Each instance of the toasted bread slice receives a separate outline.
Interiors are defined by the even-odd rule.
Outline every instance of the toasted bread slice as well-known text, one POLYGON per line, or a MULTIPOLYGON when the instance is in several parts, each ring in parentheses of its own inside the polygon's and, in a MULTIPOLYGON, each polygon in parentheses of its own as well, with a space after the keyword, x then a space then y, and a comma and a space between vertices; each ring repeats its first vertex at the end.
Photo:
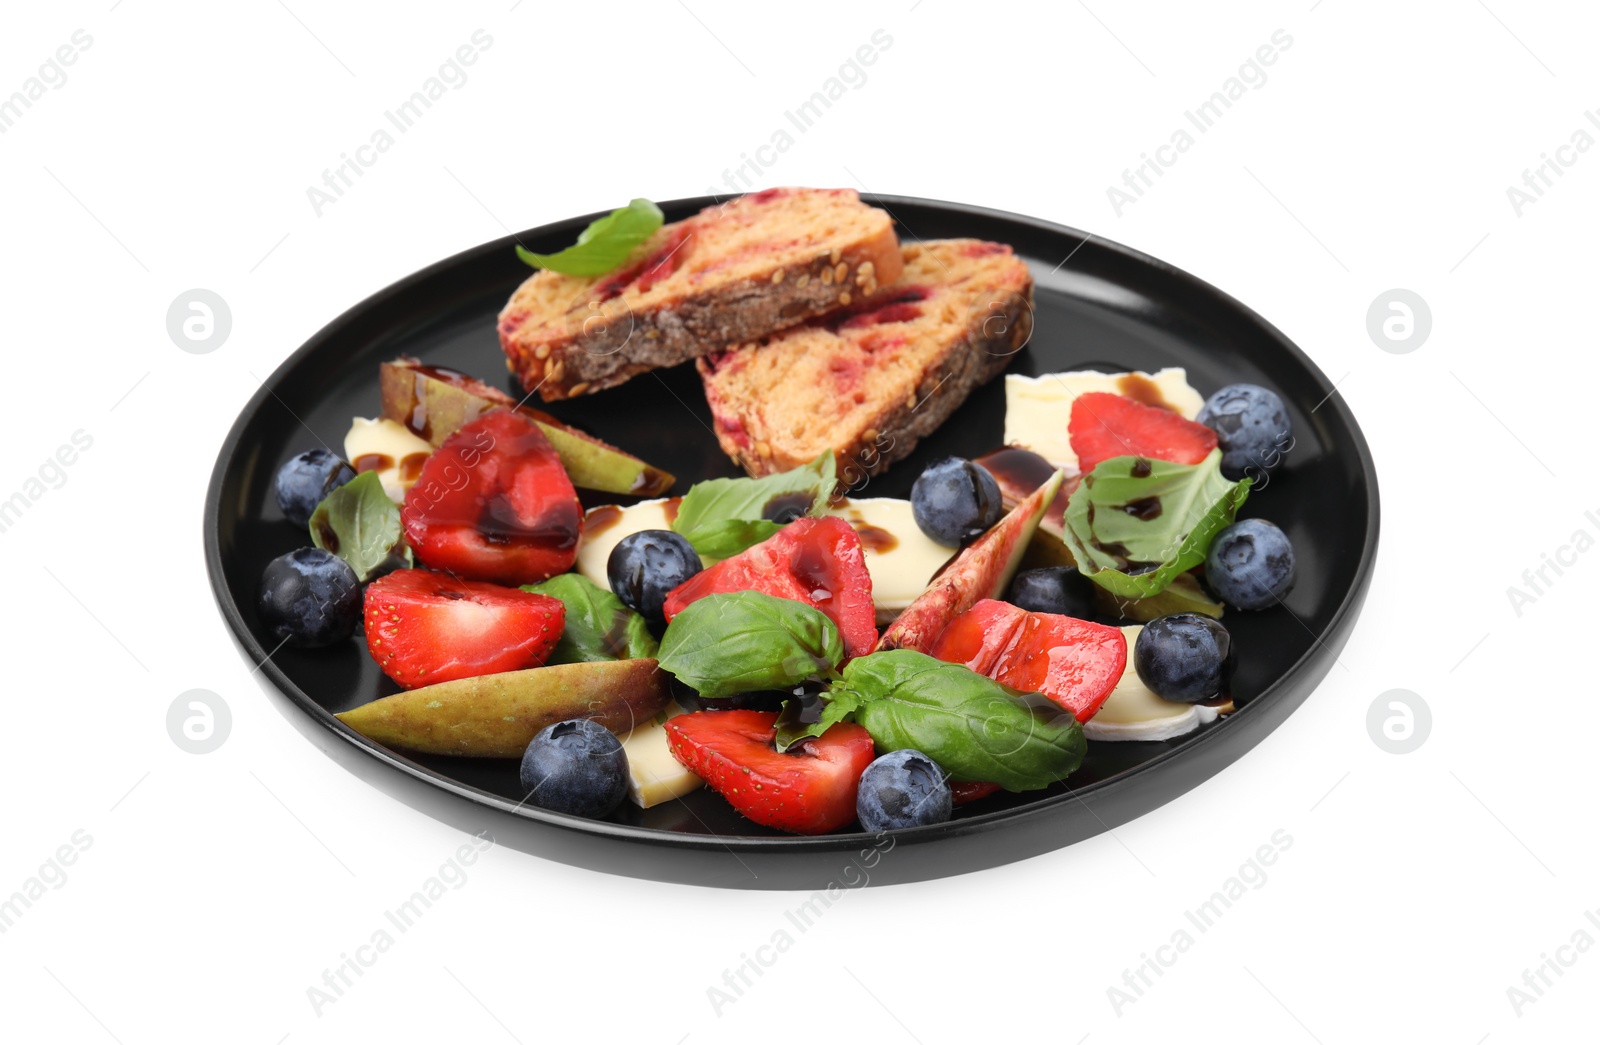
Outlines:
POLYGON ((500 314, 499 332, 510 370, 547 401, 569 398, 622 383, 637 373, 680 363, 734 343, 762 337, 840 307, 900 277, 901 254, 889 214, 861 202, 856 191, 779 188, 747 195, 659 229, 621 268, 603 277, 583 278, 543 270, 522 283, 500 314))
POLYGON ((836 453, 840 477, 850 486, 909 454, 918 440, 942 424, 975 388, 999 374, 1030 337, 1032 326, 1032 280, 1025 264, 1006 245, 967 239, 922 242, 904 247, 902 281, 837 312, 786 332, 698 360, 721 448, 753 477, 800 466, 829 448, 836 453))

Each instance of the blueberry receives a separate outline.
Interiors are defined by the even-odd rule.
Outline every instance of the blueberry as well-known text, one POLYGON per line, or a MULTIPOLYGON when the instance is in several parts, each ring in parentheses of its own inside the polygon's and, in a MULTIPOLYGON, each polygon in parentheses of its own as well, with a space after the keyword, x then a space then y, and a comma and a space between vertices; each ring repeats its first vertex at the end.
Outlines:
POLYGON ((357 473, 338 456, 325 449, 314 449, 300 454, 286 462, 277 473, 275 486, 278 504, 285 518, 296 526, 305 527, 317 505, 335 489, 354 479, 357 473))
POLYGON ((586 719, 572 719, 547 726, 535 736, 525 751, 520 764, 520 781, 529 803, 554 811, 592 818, 604 817, 616 809, 626 795, 628 779, 627 756, 619 740, 605 727, 586 719))
POLYGON ((1292 589, 1296 578, 1295 554, 1289 539, 1277 525, 1260 519, 1245 519, 1237 522, 1221 531, 1213 540, 1206 559, 1205 574, 1207 583, 1223 602, 1240 609, 1251 610, 1270 608, 1292 589))
POLYGON ((1292 425, 1279 395, 1266 388, 1250 384, 1235 384, 1224 387, 1209 398, 1196 418, 1197 422, 1214 429, 1223 453, 1221 465, 1223 474, 1234 481, 1251 475, 1258 482, 1278 466, 1292 445, 1292 425))
POLYGON ((976 539, 998 522, 1003 512, 1000 490, 994 476, 983 466, 962 458, 948 457, 933 462, 919 476, 912 487, 911 500, 916 524, 930 539, 950 547, 960 547, 976 539))
POLYGON ((1080 574, 1076 567, 1050 567, 1019 572, 1012 581, 1004 600, 1022 609, 1032 612, 1059 614, 1082 619, 1089 619, 1095 610, 1094 584, 1080 574))
POLYGON ((663 621, 663 604, 670 591, 703 569, 702 561, 690 543, 683 536, 668 530, 644 530, 625 536, 611 551, 607 564, 608 582, 613 592, 624 604, 656 623, 663 621))
POLYGON ((259 616, 278 641, 305 648, 323 647, 348 639, 353 633, 362 613, 361 585, 353 569, 341 559, 326 550, 308 547, 289 552, 271 561, 263 572, 257 606, 259 616))
POLYGON ((1149 690, 1166 700, 1187 703, 1199 703, 1221 695, 1226 689, 1233 673, 1234 659, 1230 635, 1220 622, 1200 614, 1182 613, 1158 618, 1145 625, 1134 644, 1134 665, 1138 677, 1149 690))
POLYGON ((952 790, 942 769, 926 755, 914 749, 900 749, 876 758, 861 775, 857 800, 857 816, 864 830, 872 832, 942 823, 950 819, 952 807, 952 790))

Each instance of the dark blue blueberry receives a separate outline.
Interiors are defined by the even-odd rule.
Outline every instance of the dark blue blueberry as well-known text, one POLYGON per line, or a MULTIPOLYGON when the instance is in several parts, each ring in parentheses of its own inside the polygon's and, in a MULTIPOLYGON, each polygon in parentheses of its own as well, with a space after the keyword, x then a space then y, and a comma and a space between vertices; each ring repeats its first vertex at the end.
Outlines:
POLYGON ((1076 567, 1049 567, 1018 572, 1012 581, 1003 601, 1032 612, 1059 614, 1082 619, 1089 619, 1095 611, 1094 584, 1080 574, 1076 567))
POLYGON ((357 473, 338 456, 325 449, 314 449, 297 455, 282 466, 276 476, 276 495, 279 506, 285 518, 296 526, 305 527, 317 505, 335 489, 354 479, 357 473))
POLYGON ((1205 574, 1207 584, 1223 602, 1238 609, 1253 610, 1270 608, 1292 589, 1296 576, 1296 565, 1293 547, 1284 532, 1275 524, 1259 519, 1247 519, 1236 522, 1219 533, 1213 540, 1206 559, 1205 574))
POLYGON ((263 572, 257 607, 259 616, 277 641, 308 648, 326 646, 349 639, 362 615, 361 585, 353 569, 341 559, 326 550, 308 547, 289 552, 271 561, 263 572))
POLYGON ((608 582, 613 592, 624 604, 656 623, 663 621, 663 604, 670 591, 703 569, 702 561, 690 543, 683 536, 668 530, 644 530, 625 536, 613 549, 608 558, 607 567, 608 582))
POLYGON ((941 823, 950 819, 952 808, 951 788, 942 769, 926 755, 914 749, 900 749, 877 758, 866 768, 859 781, 857 814, 863 830, 873 832, 941 823))
POLYGON ((1003 509, 999 487, 993 475, 983 466, 959 457, 947 457, 930 464, 915 481, 910 495, 916 524, 930 539, 950 547, 961 547, 982 535, 1002 517, 1003 509))
POLYGON ((1165 700, 1188 703, 1199 703, 1219 696, 1225 692, 1233 674, 1234 658, 1230 635, 1220 622, 1199 614, 1181 613, 1158 618, 1144 625, 1135 643, 1134 664, 1137 675, 1147 688, 1165 700))
POLYGON ((1223 455, 1221 465, 1224 476, 1236 480, 1249 476, 1259 482, 1279 465, 1292 446, 1292 425, 1279 395, 1266 388, 1250 384, 1235 384, 1224 387, 1208 399, 1195 420, 1216 432, 1223 455))
POLYGON ((555 811, 593 818, 605 817, 619 806, 626 794, 628 779, 627 758, 619 740, 605 727, 586 719, 573 719, 547 726, 535 736, 525 751, 520 766, 520 782, 530 804, 555 811))

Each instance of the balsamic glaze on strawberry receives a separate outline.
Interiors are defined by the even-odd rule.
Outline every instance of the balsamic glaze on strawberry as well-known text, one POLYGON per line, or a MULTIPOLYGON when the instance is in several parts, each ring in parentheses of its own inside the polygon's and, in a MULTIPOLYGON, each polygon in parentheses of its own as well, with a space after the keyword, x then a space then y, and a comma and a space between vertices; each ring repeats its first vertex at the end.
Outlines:
POLYGON ((576 493, 552 445, 535 423, 517 413, 496 409, 460 428, 426 461, 401 513, 408 540, 421 563, 468 578, 514 585, 536 583, 572 567, 584 521, 576 493))

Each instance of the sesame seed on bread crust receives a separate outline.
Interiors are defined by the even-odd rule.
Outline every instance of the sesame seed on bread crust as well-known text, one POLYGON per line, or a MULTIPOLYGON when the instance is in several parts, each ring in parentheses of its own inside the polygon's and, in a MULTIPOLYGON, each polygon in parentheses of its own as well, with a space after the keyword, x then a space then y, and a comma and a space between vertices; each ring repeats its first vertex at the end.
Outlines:
POLYGON ((735 343, 763 337, 839 307, 841 295, 868 293, 900 277, 901 253, 889 214, 861 202, 855 190, 782 188, 746 195, 659 229, 621 268, 605 276, 584 278, 542 270, 523 282, 501 312, 498 327, 509 370, 546 401, 565 399, 618 385, 639 373, 680 363, 735 343))
POLYGON ((1026 343, 1032 331, 1032 277, 1007 245, 969 239, 919 242, 902 248, 903 272, 898 284, 844 300, 839 311, 786 331, 697 360, 721 448, 753 477, 797 467, 829 448, 835 451, 840 479, 851 486, 909 454, 919 440, 941 425, 975 388, 998 375, 1026 343))

